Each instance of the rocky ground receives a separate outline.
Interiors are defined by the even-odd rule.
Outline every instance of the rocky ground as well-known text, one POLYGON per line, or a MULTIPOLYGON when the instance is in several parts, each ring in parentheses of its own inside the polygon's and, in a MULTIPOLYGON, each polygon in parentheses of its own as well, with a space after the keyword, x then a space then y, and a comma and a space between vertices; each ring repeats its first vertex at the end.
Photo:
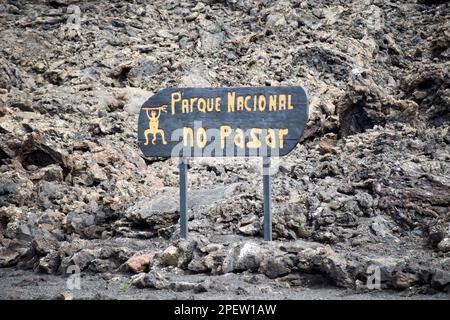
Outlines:
POLYGON ((225 298, 400 298, 405 297, 446 298, 450 285, 450 152, 449 117, 450 94, 449 5, 444 1, 395 1, 269 0, 141 1, 1 0, 0 5, 0 268, 0 298, 115 298, 164 297, 225 298), (309 121, 302 141, 291 154, 279 160, 273 180, 274 243, 262 242, 261 162, 239 159, 190 161, 190 240, 178 241, 178 168, 176 159, 143 159, 137 145, 137 113, 144 100, 166 86, 248 86, 301 84, 311 97, 309 121), (72 265, 81 271, 81 284, 88 291, 68 293, 65 284, 72 265), (379 274, 381 292, 366 286, 379 274))

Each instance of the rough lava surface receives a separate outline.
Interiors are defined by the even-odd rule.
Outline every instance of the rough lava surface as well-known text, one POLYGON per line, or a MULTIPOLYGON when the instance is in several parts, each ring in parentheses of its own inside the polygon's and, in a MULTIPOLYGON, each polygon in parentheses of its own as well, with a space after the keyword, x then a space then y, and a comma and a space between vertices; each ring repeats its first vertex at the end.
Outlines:
POLYGON ((113 298, 164 297, 309 298, 338 297, 325 290, 344 290, 350 294, 372 297, 391 291, 387 298, 426 294, 430 297, 445 297, 450 287, 450 71, 450 6, 444 1, 345 1, 317 0, 272 1, 268 0, 139 1, 4 0, 0 2, 0 272, 0 298, 113 298), (137 114, 142 103, 158 90, 170 86, 262 86, 266 85, 302 85, 310 95, 310 115, 303 139, 293 152, 273 164, 273 243, 262 242, 263 224, 261 162, 256 159, 201 159, 190 161, 189 178, 190 239, 179 241, 178 182, 177 159, 143 158, 137 145, 137 114), (67 290, 68 270, 80 270, 82 290, 67 290), (51 286, 48 281, 60 284, 52 289, 38 291, 35 286, 51 286), (94 282, 113 289, 98 294, 94 282))

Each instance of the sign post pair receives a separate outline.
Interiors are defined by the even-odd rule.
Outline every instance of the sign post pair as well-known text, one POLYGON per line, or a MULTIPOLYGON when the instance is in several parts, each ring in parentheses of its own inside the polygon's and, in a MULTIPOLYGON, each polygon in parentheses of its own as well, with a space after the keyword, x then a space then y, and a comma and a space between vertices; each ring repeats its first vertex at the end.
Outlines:
POLYGON ((139 114, 138 127, 138 140, 140 149, 146 157, 180 157, 180 238, 188 238, 188 159, 192 157, 263 157, 264 229, 264 240, 272 241, 271 186, 270 164, 272 157, 284 156, 294 149, 303 133, 308 117, 308 96, 302 87, 245 87, 223 88, 167 88, 157 93, 144 103, 139 114))

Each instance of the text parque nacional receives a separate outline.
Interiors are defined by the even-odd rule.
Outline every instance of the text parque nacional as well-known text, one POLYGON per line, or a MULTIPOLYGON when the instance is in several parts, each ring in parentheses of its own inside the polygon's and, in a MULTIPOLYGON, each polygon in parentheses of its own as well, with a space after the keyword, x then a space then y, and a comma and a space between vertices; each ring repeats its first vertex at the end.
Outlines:
MULTIPOLYGON (((249 111, 247 112, 264 111, 274 111, 293 110, 292 98, 292 94, 277 94, 266 96, 262 94, 258 95, 236 95, 236 92, 231 91, 227 93, 227 101, 224 111, 228 112, 249 111)), ((180 109, 182 113, 191 113, 195 111, 202 112, 221 112, 223 109, 221 96, 207 98, 201 97, 197 97, 183 98, 181 92, 173 92, 171 95, 171 112, 174 116, 180 109)))
POLYGON ((264 150, 273 150, 269 153, 284 155, 292 150, 302 133, 307 119, 307 93, 300 87, 287 87, 256 87, 212 88, 167 88, 157 93, 143 105, 139 120, 139 139, 145 155, 169 155, 176 146, 183 146, 183 154, 189 150, 204 150, 201 156, 224 154, 228 156, 253 155, 255 150, 259 154, 266 154, 264 150))
MULTIPOLYGON (((200 97, 182 98, 181 92, 173 92, 171 95, 171 113, 176 114, 178 109, 183 113, 191 113, 195 111, 202 112, 234 112, 244 111, 249 112, 265 111, 266 109, 271 112, 287 110, 293 110, 292 98, 292 94, 277 94, 266 96, 262 94, 258 95, 236 95, 236 92, 232 91, 227 93, 227 103, 224 109, 222 105, 221 97, 206 98, 200 97)), ((288 133, 288 128, 284 128, 278 129, 268 128, 266 134, 262 137, 264 130, 261 128, 252 128, 246 132, 240 128, 233 129, 228 125, 223 125, 219 127, 220 133, 220 145, 222 149, 225 148, 225 142, 227 138, 231 137, 234 144, 239 148, 245 148, 256 149, 261 147, 263 140, 271 148, 284 148, 284 138, 288 133), (249 141, 245 142, 247 137, 249 141)), ((205 129, 199 128, 195 134, 192 128, 185 127, 183 130, 183 140, 185 146, 196 146, 201 148, 205 147, 208 141, 207 133, 205 129)))

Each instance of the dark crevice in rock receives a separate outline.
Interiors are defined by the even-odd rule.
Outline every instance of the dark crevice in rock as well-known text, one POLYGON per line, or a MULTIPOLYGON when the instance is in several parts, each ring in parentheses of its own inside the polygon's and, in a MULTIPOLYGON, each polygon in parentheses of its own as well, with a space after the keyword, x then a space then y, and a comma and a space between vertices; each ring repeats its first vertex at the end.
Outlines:
POLYGON ((6 162, 8 162, 11 158, 4 150, 0 148, 0 164, 6 164, 6 162))
POLYGON ((341 129, 340 133, 342 137, 349 136, 347 135, 365 132, 368 128, 369 129, 373 128, 373 123, 368 116, 364 108, 364 101, 360 101, 356 103, 349 106, 346 110, 341 113, 341 129))
POLYGON ((32 165, 39 167, 44 167, 49 165, 58 163, 56 159, 49 154, 41 150, 34 150, 29 153, 24 154, 22 164, 25 167, 32 165))
POLYGON ((156 157, 148 158, 142 157, 147 165, 151 165, 155 163, 162 162, 164 162, 168 160, 169 158, 160 157, 156 157))
POLYGON ((120 72, 118 78, 121 83, 125 82, 127 79, 128 75, 132 68, 130 67, 123 67, 120 72))

